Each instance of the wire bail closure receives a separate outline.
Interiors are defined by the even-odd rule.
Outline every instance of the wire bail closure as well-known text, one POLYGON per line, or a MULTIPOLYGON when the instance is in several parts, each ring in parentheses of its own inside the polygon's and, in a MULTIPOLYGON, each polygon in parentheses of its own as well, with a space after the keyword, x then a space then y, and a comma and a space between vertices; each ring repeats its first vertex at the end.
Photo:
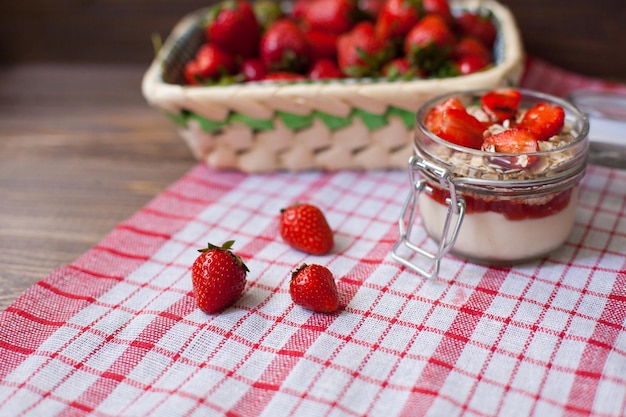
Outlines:
POLYGON ((456 187, 449 171, 416 156, 412 155, 409 159, 408 164, 411 189, 402 208, 398 222, 399 230, 399 237, 392 249, 392 258, 426 278, 436 278, 439 272, 441 259, 451 250, 455 242, 465 213, 466 205, 465 200, 456 194, 456 187), (450 191, 450 197, 446 199, 448 210, 445 220, 437 252, 431 253, 415 244, 411 240, 418 204, 418 197, 423 192, 432 193, 433 189, 428 185, 424 175, 435 178, 442 187, 450 191), (417 254, 425 259, 425 263, 431 263, 426 269, 413 261, 417 254), (405 255, 400 254, 399 250, 404 247, 411 252, 405 255), (453 224, 453 216, 457 217, 453 224))

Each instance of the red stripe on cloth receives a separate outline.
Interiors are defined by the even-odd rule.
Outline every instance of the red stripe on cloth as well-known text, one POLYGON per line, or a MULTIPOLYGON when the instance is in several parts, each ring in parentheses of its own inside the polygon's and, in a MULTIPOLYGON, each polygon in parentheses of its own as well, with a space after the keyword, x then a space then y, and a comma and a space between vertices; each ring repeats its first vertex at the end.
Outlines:
MULTIPOLYGON (((91 410, 107 397, 116 387, 111 381, 120 382, 144 357, 154 345, 149 341, 156 335, 166 331, 177 323, 180 319, 173 319, 169 316, 180 317, 181 304, 186 306, 187 310, 195 308, 195 304, 190 304, 188 299, 184 299, 169 308, 170 314, 161 314, 146 327, 138 339, 145 338, 146 342, 142 343, 139 341, 127 342, 128 346, 126 353, 113 363, 109 369, 99 374, 100 378, 83 393, 78 400, 65 411, 71 415, 73 409, 78 404, 91 410)), ((148 233, 136 233, 132 223, 137 219, 132 217, 123 227, 118 228, 99 245, 84 256, 84 266, 77 262, 83 268, 90 268, 90 274, 103 275, 99 270, 105 265, 115 265, 111 262, 102 262, 102 258, 113 256, 121 257, 125 260, 119 263, 127 266, 116 272, 126 275, 136 269, 147 258, 161 247, 168 240, 148 233), (103 248, 107 244, 114 246, 120 246, 133 252, 127 252, 110 248, 103 248), (94 252, 98 254, 92 259, 94 252)), ((173 198, 177 200, 184 199, 186 207, 191 200, 191 206, 195 208, 192 212, 185 210, 186 215, 196 215, 206 207, 206 201, 202 204, 194 204, 195 201, 205 201, 194 198, 196 194, 218 198, 225 192, 229 191, 229 187, 213 187, 207 194, 206 189, 198 189, 198 183, 194 177, 198 171, 205 171, 206 167, 201 166, 194 170, 171 188, 171 192, 165 193, 150 204, 151 207, 159 206, 165 198, 169 202, 173 198)), ((110 335, 105 339, 106 343, 112 342, 112 338, 123 330, 125 326, 119 326, 114 334, 110 335)), ((75 372, 71 372, 58 383, 61 384, 75 372)), ((186 222, 175 221, 180 228, 185 226, 186 222)), ((158 223, 158 230, 161 230, 162 223, 158 223)), ((224 176, 224 180, 229 180, 231 176, 224 176)), ((30 406, 35 407, 37 402, 30 406)))
POLYGON ((475 312, 482 312, 488 308, 497 294, 500 287, 508 274, 508 269, 489 269, 485 273, 465 303, 464 309, 459 312, 447 330, 443 332, 443 336, 437 347, 433 352, 409 396, 400 415, 410 417, 425 415, 428 412, 450 372, 456 367, 456 363, 467 343, 472 339, 472 335, 483 315, 475 312))
MULTIPOLYGON (((282 383, 299 361, 305 357, 307 349, 320 337, 339 316, 339 314, 329 315, 312 314, 308 319, 289 339, 260 377, 240 400, 229 411, 229 415, 242 416, 259 415, 276 393, 281 390, 282 383)), ((355 279, 347 278, 345 283, 343 277, 336 277, 342 296, 341 303, 346 306, 358 290, 359 286, 350 284, 355 283, 355 279)), ((355 265, 352 271, 347 273, 346 277, 354 276, 359 277, 356 281, 361 281, 368 276, 379 266, 380 262, 374 263, 360 262, 355 265)), ((293 201, 303 201, 314 200, 315 196, 311 194, 315 189, 317 193, 333 176, 324 175, 320 177, 321 183, 308 187, 305 193, 295 197, 293 201)), ((363 259, 381 259, 387 255, 390 246, 380 245, 375 247, 368 253, 363 255, 363 259)), ((307 389, 303 386, 302 394, 289 391, 291 395, 299 396, 301 402, 306 397, 307 389)), ((395 234, 397 225, 393 224, 387 234, 395 234)), ((311 386, 315 383, 321 374, 311 377, 311 386)), ((372 219, 377 215, 372 212, 372 219)), ((332 265, 332 259, 327 263, 332 265)), ((341 190, 346 193, 350 190, 341 190)))
MULTIPOLYGON (((135 340, 125 340, 117 338, 117 342, 127 346, 126 348, 105 372, 95 370, 91 371, 99 378, 77 398, 76 402, 93 410, 117 387, 119 382, 124 381, 130 373, 145 357, 149 352, 154 350, 159 337, 165 334, 180 321, 180 315, 171 313, 183 309, 188 312, 195 308, 195 304, 190 303, 188 299, 182 299, 163 313, 155 317, 142 331, 135 340)), ((176 363, 174 358, 178 356, 179 352, 168 352, 160 349, 158 354, 171 358, 170 366, 176 363)), ((142 389, 149 390, 151 381, 136 381, 128 380, 129 385, 140 385, 142 389)), ((67 408, 64 413, 59 414, 59 417, 72 415, 72 408, 67 408)), ((122 326, 118 329, 118 333, 126 327, 122 326)), ((168 366, 161 373, 165 373, 170 367, 168 366)))
POLYGON ((270 401, 273 396, 280 388, 282 383, 292 370, 305 354, 306 350, 328 327, 333 321, 336 316, 327 316, 321 317, 317 315, 312 315, 307 321, 308 328, 301 328, 291 336, 283 349, 281 349, 266 370, 234 407, 228 411, 234 415, 247 416, 259 415, 270 401))
POLYGON ((116 227, 121 230, 126 229, 133 233, 142 235, 146 235, 155 238, 159 238, 167 240, 171 239, 172 235, 167 233, 161 232, 157 232, 150 228, 141 228, 134 225, 122 223, 116 227))
MULTIPOLYGON (((271 332, 275 325, 270 327, 258 342, 254 343, 234 333, 239 325, 245 322, 246 318, 258 313, 257 309, 262 309, 263 302, 255 309, 250 311, 235 324, 233 325, 231 330, 225 332, 218 327, 213 327, 210 323, 203 328, 199 326, 194 334, 203 330, 214 332, 223 336, 224 340, 232 339, 249 349, 246 358, 255 351, 261 349, 267 349, 261 345, 261 341, 271 332)), ((194 397, 190 398, 197 402, 196 406, 203 405, 215 410, 223 411, 223 406, 220 404, 212 404, 208 399, 213 391, 219 389, 225 382, 228 378, 239 378, 236 374, 238 367, 245 364, 245 360, 238 365, 224 373, 224 378, 219 382, 214 384, 210 391, 205 397, 196 398, 194 397)), ((254 238, 243 247, 236 251, 245 259, 248 252, 252 254, 262 250, 263 246, 271 243, 274 239, 258 239, 254 238)), ((315 189, 321 189, 333 177, 328 175, 316 174, 317 181, 313 181, 310 185, 315 189)), ((271 384, 260 384, 252 384, 252 388, 258 389, 271 387, 271 384)), ((260 215, 260 212, 255 212, 256 208, 252 208, 246 216, 260 215)), ((211 358, 210 356, 206 362, 195 364, 200 369, 207 365, 211 358)), ((157 409, 161 404, 161 402, 157 402, 152 405, 152 410, 157 409)), ((247 291, 256 286, 256 282, 250 282, 247 291)), ((277 322, 281 322, 284 317, 270 317, 277 322)), ((220 223, 220 218, 214 218, 210 220, 216 224, 220 223)), ((268 288, 271 294, 279 290, 278 288, 268 288)), ((272 224, 268 225, 268 229, 275 230, 276 224, 272 224)), ((270 234, 269 230, 265 232, 261 231, 260 235, 270 234)), ((185 384, 186 380, 181 380, 180 385, 185 384)), ((151 387, 145 387, 146 391, 152 389, 151 387)), ((198 181, 199 184, 203 184, 203 181, 198 181)), ((292 182, 298 178, 293 177, 292 182)), ((162 371, 167 372, 168 367, 162 371)), ((162 378, 162 374, 156 378, 162 378)), ((132 403, 127 406, 132 407, 132 403)), ((229 214, 226 211, 224 215, 229 214)), ((192 338, 190 336, 188 343, 192 338)), ((268 193, 268 197, 272 192, 268 193)))
MULTIPOLYGON (((339 283, 347 311, 362 316, 348 335, 328 332, 328 327, 323 331, 342 341, 324 361, 323 365, 317 373, 311 376, 308 386, 303 386, 299 391, 291 394, 299 397, 296 405, 288 415, 291 417, 298 416, 298 407, 306 400, 324 402, 347 415, 357 415, 354 410, 344 406, 342 403, 351 386, 362 381, 367 381, 373 384, 380 384, 380 381, 373 380, 364 375, 363 369, 376 351, 380 349, 380 345, 392 326, 395 318, 389 318, 376 315, 370 310, 361 311, 351 308, 349 305, 363 285, 364 281, 377 269, 391 249, 391 242, 388 246, 380 243, 372 248, 364 257, 364 259, 379 259, 378 263, 367 263, 359 262, 346 274, 347 282, 342 278, 339 283), (335 400, 331 402, 325 399, 313 397, 310 393, 314 386, 320 382, 324 375, 324 368, 331 366, 331 363, 334 368, 339 370, 350 377, 341 390, 337 392, 335 400), (368 351, 358 367, 354 369, 336 364, 335 361, 338 355, 351 344, 368 347, 368 351), (355 335, 367 325, 367 320, 374 316, 378 316, 385 327, 376 340, 359 340, 355 335)), ((376 307, 390 287, 398 277, 398 272, 388 283, 381 288, 379 294, 370 307, 372 309, 376 307)), ((397 225, 392 225, 381 237, 381 241, 389 240, 389 236, 397 234, 397 225)), ((363 401, 370 404, 370 409, 374 406, 377 396, 363 401)), ((307 360, 319 363, 321 359, 311 356, 307 360)), ((403 302, 403 308, 408 302, 408 298, 403 302)), ((384 386, 379 386, 378 395, 384 386)))
MULTIPOLYGON (((198 415, 204 412, 235 417, 269 414, 278 403, 280 416, 319 415, 382 415, 387 407, 396 407, 390 415, 440 412, 439 404, 454 414, 490 415, 544 413, 546 406, 560 412, 612 416, 623 414, 626 403, 594 405, 590 396, 573 402, 568 380, 575 379, 601 396, 623 391, 626 380, 612 370, 626 354, 624 339, 624 253, 624 174, 591 166, 581 188, 583 197, 574 231, 564 248, 534 264, 508 268, 482 267, 446 257, 446 280, 427 281, 403 269, 388 256, 398 234, 396 217, 409 186, 395 173, 317 173, 254 175, 214 171, 199 165, 73 264, 54 273, 31 288, 0 316, 0 365, 1 387, 8 395, 0 400, 0 407, 35 416, 50 405, 65 407, 60 415, 170 415, 198 415), (318 201, 337 221, 337 252, 315 260, 332 268, 341 266, 343 276, 337 276, 345 308, 334 315, 306 314, 287 300, 288 270, 302 255, 290 250, 277 234, 275 214, 267 209, 289 199, 318 201), (238 238, 237 252, 255 267, 242 298, 223 315, 203 315, 197 310, 190 290, 189 269, 198 241, 217 234, 238 238)), ((548 79, 545 86, 559 92, 582 85, 577 78, 548 79)), ((549 66, 534 66, 536 83, 553 74, 549 66)))
MULTIPOLYGON (((0 356, 5 360, 9 359, 10 360, 15 357, 9 352, 11 352, 17 353, 21 355, 29 355, 37 351, 35 350, 37 349, 24 347, 23 345, 15 345, 4 341, 0 339, 0 350, 5 351, 9 351, 4 353, 0 356)), ((6 375, 0 375, 0 376, 4 377, 6 375)), ((13 362, 19 362, 18 360, 13 362)))
POLYGON ((120 281, 125 280, 123 276, 98 273, 97 272, 88 270, 73 264, 69 264, 67 268, 73 269, 81 273, 89 275, 93 278, 110 279, 118 281, 120 281))
MULTIPOLYGON (((613 287, 606 299, 606 304, 582 355, 581 361, 576 372, 576 377, 566 405, 567 410, 592 412, 594 404, 595 394, 604 378, 605 363, 609 354, 613 351, 617 339, 623 330, 624 323, 626 323, 626 306, 623 301, 626 297, 626 263, 623 263, 621 272, 617 274, 613 287)), ((609 177, 601 191, 598 201, 598 207, 594 212, 594 217, 598 215, 601 204, 603 198, 613 198, 616 184, 623 184, 623 177, 614 172, 609 177)), ((615 216, 613 230, 620 228, 620 222, 626 212, 626 200, 623 195, 623 187, 620 194, 617 198, 621 198, 621 206, 616 208, 620 216, 615 216)), ((593 225, 593 216, 588 229, 593 225)), ((611 241, 606 241, 604 250, 611 241)))
MULTIPOLYGON (((115 254, 92 249, 75 261, 72 265, 55 270, 44 279, 28 289, 12 304, 11 310, 0 313, 0 340, 6 341, 13 351, 32 352, 65 322, 119 282, 119 278, 127 275, 143 263, 143 258, 133 259, 125 258, 121 263, 115 254), (22 320, 15 320, 15 313, 18 309, 30 313, 33 318, 27 324, 22 320), (52 314, 56 317, 52 326, 46 317, 52 314), (28 338, 18 337, 25 329, 29 334, 28 338), (36 320, 33 317, 39 314, 43 316, 36 320), (94 276, 106 279, 93 280, 94 276)), ((170 193, 162 193, 146 206, 148 210, 167 212, 172 211, 181 215, 193 217, 206 208, 204 204, 190 204, 188 200, 181 204, 180 196, 201 194, 195 179, 203 176, 208 167, 199 164, 178 181, 169 187, 170 193)), ((185 226, 186 222, 174 217, 160 217, 157 230, 173 233, 185 226)), ((129 244, 137 243, 136 239, 129 239, 129 230, 122 228, 115 228, 102 242, 125 242, 129 244)), ((22 362, 4 359, 0 364, 0 377, 5 377, 22 362)), ((145 243, 141 248, 143 257, 155 252, 167 240, 163 239, 155 239, 156 243, 145 243)), ((126 223, 131 226, 135 223, 143 226, 147 224, 144 216, 134 215, 126 223)), ((226 181, 232 182, 231 177, 225 176, 226 181)), ((0 402, 0 406, 11 397, 0 402)), ((240 178, 240 174, 233 177, 240 178)))
MULTIPOLYGON (((287 343, 277 353, 276 357, 259 378, 250 388, 247 392, 227 413, 233 416, 247 416, 258 415, 271 399, 284 379, 301 358, 309 345, 314 342, 317 338, 332 322, 335 316, 324 316, 312 315, 302 327, 292 335, 287 343)), ((304 193, 294 197, 292 202, 309 202, 315 198, 310 194, 312 190, 319 190, 333 177, 326 175, 318 175, 317 179, 311 183, 304 193)), ((288 310, 276 319, 281 321, 285 318, 288 310)), ((242 253, 246 252, 250 248, 244 247, 242 253)), ((258 251, 259 247, 255 247, 253 251, 258 251)), ((275 229, 275 223, 270 228, 275 229)))
POLYGON ((89 413, 93 411, 93 408, 89 407, 85 405, 75 401, 70 404, 70 407, 73 409, 80 410, 80 411, 85 413, 89 413))
MULTIPOLYGON (((610 326, 597 325, 582 355, 581 361, 575 373, 575 377, 570 394, 564 406, 567 411, 593 413, 595 395, 604 377, 605 364, 608 356, 613 350, 616 340, 623 331, 621 327, 626 321, 626 305, 609 298, 602 312, 601 320, 614 324, 610 326)), ((611 292, 623 295, 626 293, 626 271, 618 275, 611 292)))
POLYGON ((36 315, 28 311, 23 310, 19 309, 12 305, 8 307, 5 311, 9 313, 14 313, 21 317, 13 319, 16 320, 24 319, 31 322, 46 326, 51 326, 58 327, 64 325, 65 323, 64 321, 52 320, 48 318, 36 315))

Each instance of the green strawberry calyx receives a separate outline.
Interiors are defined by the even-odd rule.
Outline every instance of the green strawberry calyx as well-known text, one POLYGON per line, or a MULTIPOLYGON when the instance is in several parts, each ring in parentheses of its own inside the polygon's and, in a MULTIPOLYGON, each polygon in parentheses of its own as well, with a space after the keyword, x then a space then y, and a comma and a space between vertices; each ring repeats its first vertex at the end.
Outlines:
POLYGON ((307 263, 304 263, 302 264, 294 270, 292 272, 291 276, 291 280, 295 279, 296 276, 309 265, 305 264, 307 263))
POLYGON ((215 245, 209 242, 205 248, 198 249, 198 252, 205 253, 210 251, 214 251, 219 250, 228 252, 232 256, 233 256, 238 265, 247 273, 249 270, 239 255, 235 254, 231 249, 235 242, 234 240, 228 240, 220 246, 215 245))

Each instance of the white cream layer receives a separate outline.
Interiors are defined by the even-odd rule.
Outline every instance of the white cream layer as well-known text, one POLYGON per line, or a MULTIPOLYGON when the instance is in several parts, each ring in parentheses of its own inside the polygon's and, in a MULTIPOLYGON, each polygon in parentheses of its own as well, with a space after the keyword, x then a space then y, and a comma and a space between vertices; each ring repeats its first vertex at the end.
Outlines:
MULTIPOLYGON (((503 263, 519 261, 535 258, 546 254, 562 245, 569 235, 573 226, 579 190, 575 188, 566 207, 557 213, 544 217, 519 220, 509 220, 502 214, 494 212, 465 213, 457 238, 452 250, 455 254, 475 260, 490 263, 503 263)), ((423 193, 419 197, 419 208, 424 226, 429 235, 439 242, 448 210, 449 208, 423 193)))

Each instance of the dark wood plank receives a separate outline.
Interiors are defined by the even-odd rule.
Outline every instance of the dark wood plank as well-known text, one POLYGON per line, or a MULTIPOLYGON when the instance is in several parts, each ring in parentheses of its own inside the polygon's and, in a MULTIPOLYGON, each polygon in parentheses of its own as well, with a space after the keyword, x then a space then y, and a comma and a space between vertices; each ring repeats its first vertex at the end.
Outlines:
POLYGON ((146 104, 140 92, 140 81, 145 67, 137 65, 108 67, 81 65, 32 65, 0 69, 0 309, 4 309, 31 284, 43 278, 54 269, 71 262, 97 243, 120 222, 131 215, 197 163, 167 118, 146 104))
MULTIPOLYGON (((38 61, 123 62, 148 63, 154 55, 150 37, 155 33, 165 38, 178 20, 188 13, 211 4, 217 0, 93 0, 87 1, 65 0, 42 0, 14 1, 0 1, 0 59, 9 62, 38 61)), ((626 81, 626 4, 621 0, 604 0, 600 2, 585 0, 499 0, 512 10, 521 29, 527 51, 532 54, 568 69, 592 76, 626 81)))
POLYGON ((622 82, 626 82, 626 3, 622 0, 605 0, 598 2, 583 0, 499 0, 510 8, 516 18, 527 52, 569 70, 590 76, 603 78, 622 82))

